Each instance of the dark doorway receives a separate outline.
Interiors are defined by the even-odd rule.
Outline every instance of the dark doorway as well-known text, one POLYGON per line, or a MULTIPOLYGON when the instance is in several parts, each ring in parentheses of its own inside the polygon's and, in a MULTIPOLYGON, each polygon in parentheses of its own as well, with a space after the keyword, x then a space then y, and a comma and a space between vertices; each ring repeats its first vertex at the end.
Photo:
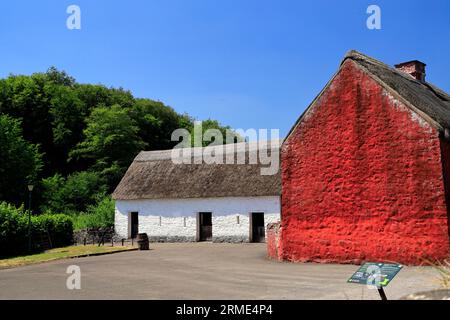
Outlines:
POLYGON ((211 241, 212 239, 212 213, 210 212, 200 212, 198 215, 198 241, 211 241))
POLYGON ((265 242, 265 230, 264 217, 264 213, 259 212, 255 212, 250 214, 250 242, 258 243, 261 242, 265 242))
POLYGON ((128 237, 135 239, 139 231, 138 228, 139 223, 138 220, 138 212, 130 212, 128 218, 128 237))

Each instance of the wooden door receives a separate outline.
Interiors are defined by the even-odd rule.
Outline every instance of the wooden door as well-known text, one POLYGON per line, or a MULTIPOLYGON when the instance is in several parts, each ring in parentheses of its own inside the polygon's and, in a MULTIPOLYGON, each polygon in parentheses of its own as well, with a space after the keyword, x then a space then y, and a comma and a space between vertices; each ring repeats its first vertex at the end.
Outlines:
POLYGON ((201 241, 212 241, 212 213, 210 212, 200 212, 198 215, 198 227, 199 235, 198 240, 201 241))
POLYGON ((139 232, 139 227, 138 229, 139 224, 138 217, 138 212, 131 212, 129 213, 128 222, 129 220, 128 237, 131 238, 136 238, 136 237, 139 232))
POLYGON ((265 228, 264 217, 264 213, 260 212, 252 212, 250 216, 250 242, 265 242, 265 228))

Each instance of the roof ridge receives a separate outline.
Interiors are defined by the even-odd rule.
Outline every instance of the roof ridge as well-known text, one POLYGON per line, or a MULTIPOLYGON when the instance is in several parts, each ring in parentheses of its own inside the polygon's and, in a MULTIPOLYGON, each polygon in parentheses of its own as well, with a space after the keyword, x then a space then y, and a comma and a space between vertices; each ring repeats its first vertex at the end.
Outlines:
POLYGON ((199 147, 176 148, 165 150, 146 151, 142 151, 135 157, 134 161, 138 162, 157 161, 172 159, 174 149, 175 150, 181 150, 181 155, 175 157, 196 157, 200 153, 201 155, 206 148, 214 148, 214 154, 217 155, 229 154, 234 153, 234 154, 251 151, 272 149, 270 150, 280 149, 282 143, 282 139, 277 139, 275 140, 266 140, 225 144, 211 146, 199 147), (186 155, 185 151, 191 151, 186 155), (261 144, 261 142, 266 142, 265 144, 261 144), (233 149, 229 147, 233 145, 233 149))
MULTIPOLYGON (((394 66, 392 66, 374 58, 367 55, 356 50, 353 49, 348 51, 341 62, 341 65, 348 59, 356 60, 353 58, 360 58, 375 64, 379 66, 387 68, 401 76, 405 79, 412 82, 417 84, 422 85, 428 88, 439 98, 446 101, 450 101, 450 95, 432 83, 427 81, 422 82, 410 76, 406 73, 399 70, 394 66)), ((410 61, 420 61, 415 59, 410 61)))
POLYGON ((356 50, 349 50, 341 61, 339 68, 333 76, 300 116, 291 128, 284 141, 287 141, 291 135, 311 109, 329 87, 341 70, 345 62, 350 59, 361 69, 381 85, 395 94, 411 109, 440 131, 446 128, 450 128, 450 95, 443 90, 428 82, 423 83, 417 80, 405 73, 381 61, 366 55, 356 50))
POLYGON ((393 66, 376 59, 360 52, 352 49, 353 50, 348 51, 341 62, 341 66, 347 59, 351 59, 355 61, 358 61, 358 59, 364 60, 374 64, 378 66, 386 68, 392 71, 401 76, 405 79, 414 83, 416 83, 420 85, 424 85, 428 83, 428 82, 423 83, 420 81, 410 76, 406 73, 399 70, 393 66))
POLYGON ((406 73, 380 61, 374 58, 370 57, 355 50, 350 50, 345 56, 340 66, 349 58, 363 68, 373 76, 380 80, 392 90, 404 99, 416 109, 416 108, 431 118, 433 126, 437 124, 438 129, 448 128, 450 125, 450 95, 441 89, 429 82, 417 80, 406 73), (404 90, 398 80, 387 82, 381 79, 379 74, 372 68, 379 68, 382 70, 388 71, 406 81, 403 86, 410 84, 408 88, 409 92, 404 90), (426 105, 419 100, 427 100, 426 105), (415 97, 410 94, 416 90, 415 97), (431 94, 436 100, 432 101, 431 94), (427 91, 430 97, 425 96, 427 91))

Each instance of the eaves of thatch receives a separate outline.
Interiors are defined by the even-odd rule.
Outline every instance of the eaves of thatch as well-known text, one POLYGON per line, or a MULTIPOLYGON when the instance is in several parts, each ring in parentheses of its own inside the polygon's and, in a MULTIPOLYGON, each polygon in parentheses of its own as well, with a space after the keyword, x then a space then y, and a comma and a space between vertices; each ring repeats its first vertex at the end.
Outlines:
MULTIPOLYGON (((236 159, 234 164, 227 163, 219 164, 196 163, 196 156, 184 157, 185 161, 189 157, 191 164, 181 163, 182 157, 178 157, 175 162, 172 155, 173 150, 140 152, 136 157, 112 195, 115 200, 169 199, 201 198, 277 196, 281 195, 281 181, 279 169, 275 175, 261 175, 261 169, 269 165, 259 163, 249 165, 249 154, 255 151, 254 144, 238 143, 236 149, 220 146, 214 147, 215 154, 224 156, 224 163, 227 157, 236 159), (245 156, 245 164, 235 164, 240 154, 245 156)), ((269 147, 269 153, 274 151, 279 162, 279 143, 274 147, 269 147)), ((182 149, 183 155, 187 149, 194 155, 200 150, 201 154, 205 148, 182 149)))

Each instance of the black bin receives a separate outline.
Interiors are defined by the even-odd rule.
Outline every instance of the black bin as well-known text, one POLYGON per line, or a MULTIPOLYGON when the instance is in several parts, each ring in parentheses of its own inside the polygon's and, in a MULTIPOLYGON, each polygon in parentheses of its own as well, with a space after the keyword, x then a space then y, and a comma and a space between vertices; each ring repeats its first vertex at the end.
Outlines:
POLYGON ((137 236, 136 241, 137 239, 138 249, 141 250, 149 250, 149 239, 147 234, 145 233, 139 233, 137 236))

